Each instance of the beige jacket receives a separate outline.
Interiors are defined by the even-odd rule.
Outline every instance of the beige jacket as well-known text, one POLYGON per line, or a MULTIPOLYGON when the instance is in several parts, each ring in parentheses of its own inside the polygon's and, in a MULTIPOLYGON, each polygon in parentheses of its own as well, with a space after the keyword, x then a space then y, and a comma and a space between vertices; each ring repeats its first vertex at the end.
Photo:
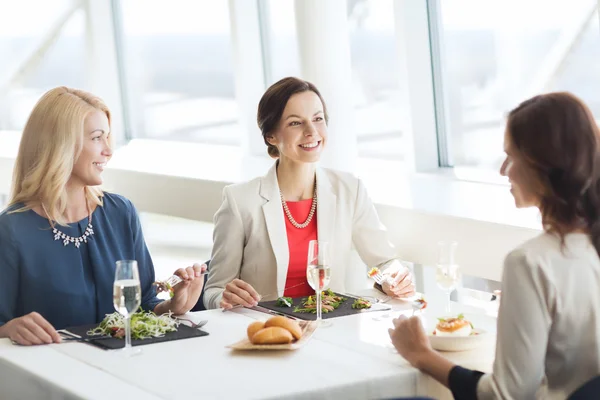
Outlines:
POLYGON ((543 233, 510 253, 505 260, 502 285, 502 297, 498 319, 496 356, 493 373, 484 375, 480 380, 477 389, 477 395, 479 400, 508 399, 565 399, 582 384, 600 373, 600 259, 588 236, 584 234, 568 234, 563 244, 555 234, 543 233))
MULTIPOLYGON (((265 176, 247 182, 226 187, 223 192, 223 203, 214 218, 215 225, 213 236, 214 241, 209 274, 204 297, 206 308, 218 308, 226 284, 237 277, 252 285, 265 300, 275 299, 284 293, 289 261, 289 254, 283 208, 281 203, 275 164, 265 176)), ((335 291, 344 292, 351 262, 351 250, 356 249, 360 257, 368 267, 375 266, 397 257, 396 250, 388 239, 386 230, 380 221, 366 190, 360 180, 350 174, 326 169, 317 168, 317 228, 319 240, 330 241, 332 262, 330 287, 335 291)), ((354 272, 365 274, 365 270, 354 272)))

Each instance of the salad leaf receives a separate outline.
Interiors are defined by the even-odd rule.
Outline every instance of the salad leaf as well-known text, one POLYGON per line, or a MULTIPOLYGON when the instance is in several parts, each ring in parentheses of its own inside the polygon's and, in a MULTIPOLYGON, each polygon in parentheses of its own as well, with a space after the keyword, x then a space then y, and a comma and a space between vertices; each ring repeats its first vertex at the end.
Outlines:
POLYGON ((363 299, 356 299, 352 305, 351 307, 354 309, 367 309, 371 307, 371 303, 367 300, 363 299))
POLYGON ((152 284, 157 288, 157 294, 163 292, 168 292, 171 299, 172 298, 174 297, 174 290, 172 286, 168 283, 165 281, 157 281, 152 284))
POLYGON ((279 297, 277 300, 277 301, 276 305, 280 307, 291 307, 293 304, 293 299, 290 297, 279 297))
MULTIPOLYGON (((132 339, 145 339, 155 337, 161 337, 170 332, 176 331, 180 322, 171 317, 171 313, 158 316, 152 312, 146 312, 142 310, 131 315, 131 333, 132 339)), ((125 318, 120 314, 116 312, 111 314, 107 314, 99 326, 87 332, 88 335, 93 336, 100 335, 124 338, 125 322, 125 318)))

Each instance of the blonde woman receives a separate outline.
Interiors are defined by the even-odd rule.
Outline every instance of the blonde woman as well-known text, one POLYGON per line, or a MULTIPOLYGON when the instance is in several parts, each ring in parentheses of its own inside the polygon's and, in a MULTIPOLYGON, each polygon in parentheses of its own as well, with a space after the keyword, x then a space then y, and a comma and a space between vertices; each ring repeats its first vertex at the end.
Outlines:
POLYGON ((7 337, 20 344, 29 345, 60 342, 56 329, 98 322, 113 311, 112 291, 116 260, 131 259, 138 261, 142 291, 142 307, 158 314, 170 311, 178 314, 187 312, 194 306, 202 290, 203 278, 199 276, 205 267, 198 265, 175 271, 185 281, 175 287, 175 295, 171 300, 161 301, 152 286, 155 276, 152 262, 143 237, 137 213, 131 202, 124 197, 101 191, 102 173, 112 154, 111 116, 108 108, 100 99, 87 92, 59 86, 47 92, 36 104, 24 129, 13 175, 13 187, 8 207, 0 215, 0 337, 7 337))

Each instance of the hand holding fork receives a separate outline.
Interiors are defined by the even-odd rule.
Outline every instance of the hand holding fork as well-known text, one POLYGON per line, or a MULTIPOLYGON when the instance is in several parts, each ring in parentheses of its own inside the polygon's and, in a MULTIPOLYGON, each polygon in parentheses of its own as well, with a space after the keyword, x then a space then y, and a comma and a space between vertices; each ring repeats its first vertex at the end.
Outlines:
POLYGON ((396 298, 404 298, 413 296, 415 293, 415 288, 410 275, 410 271, 407 269, 403 271, 399 269, 394 275, 389 275, 387 276, 383 274, 378 267, 373 267, 368 271, 368 276, 381 286, 382 290, 389 295, 396 298))
MULTIPOLYGON (((172 298, 173 296, 173 287, 182 282, 184 280, 177 275, 171 275, 169 278, 163 281, 157 281, 152 284, 157 287, 157 293, 164 292, 169 292, 172 298)), ((207 275, 208 271, 204 271, 199 276, 207 275)))

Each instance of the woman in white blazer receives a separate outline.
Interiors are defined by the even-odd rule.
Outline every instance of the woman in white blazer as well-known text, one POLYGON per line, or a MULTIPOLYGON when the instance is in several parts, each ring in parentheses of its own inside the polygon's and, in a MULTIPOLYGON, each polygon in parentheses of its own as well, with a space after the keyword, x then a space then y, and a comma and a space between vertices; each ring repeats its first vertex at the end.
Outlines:
POLYGON ((492 373, 484 374, 459 367, 432 350, 419 319, 402 317, 393 321, 396 329, 390 329, 390 335, 398 352, 412 364, 450 388, 457 399, 566 399, 583 384, 600 373, 600 224, 600 133, 591 112, 579 99, 568 93, 548 93, 525 101, 509 114, 505 138, 506 157, 500 173, 509 178, 512 193, 517 207, 537 206, 541 212, 544 232, 511 252, 505 259, 502 282, 503 288, 498 318, 496 355, 492 373))
MULTIPOLYGON (((327 143, 327 108, 317 88, 310 83, 296 78, 284 78, 270 87, 263 96, 258 107, 258 122, 269 154, 277 160, 265 176, 224 188, 222 205, 215 215, 214 242, 208 279, 204 296, 206 308, 230 308, 238 304, 248 307, 256 305, 259 300, 271 300, 283 295, 306 294, 311 290, 306 280, 306 260, 309 240, 316 239, 329 242, 332 260, 330 287, 335 291, 344 292, 351 252, 354 247, 367 266, 388 265, 397 258, 396 250, 390 242, 364 187, 358 179, 349 174, 317 167, 320 156, 327 143)), ((382 290, 393 296, 402 297, 414 295, 414 288, 410 275, 401 269, 388 268, 387 272, 397 284, 384 284, 382 290)))

